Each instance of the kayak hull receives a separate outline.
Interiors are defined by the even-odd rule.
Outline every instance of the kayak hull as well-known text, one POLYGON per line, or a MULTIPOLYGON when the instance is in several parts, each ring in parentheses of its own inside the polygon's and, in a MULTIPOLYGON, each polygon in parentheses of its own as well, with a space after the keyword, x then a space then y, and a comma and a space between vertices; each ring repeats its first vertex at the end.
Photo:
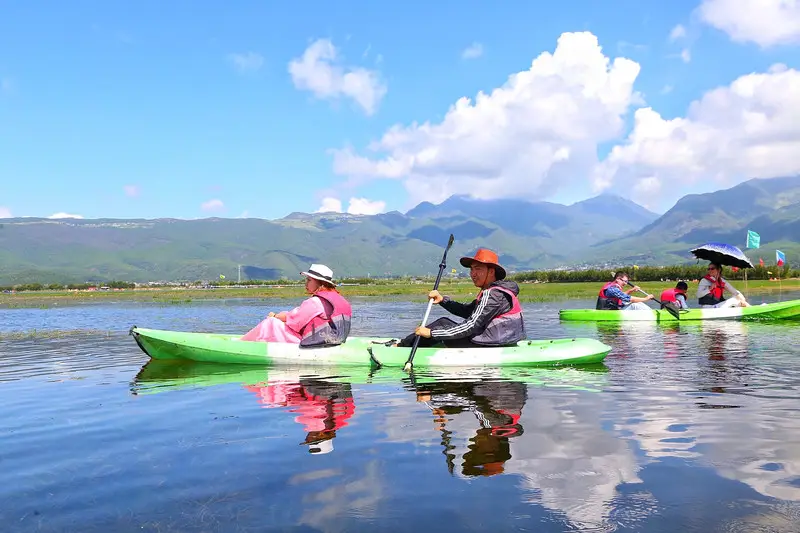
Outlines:
POLYGON ((715 308, 700 308, 681 311, 679 320, 665 310, 656 309, 646 310, 628 310, 624 311, 616 310, 577 309, 559 310, 559 318, 564 321, 621 322, 635 321, 656 322, 696 321, 711 320, 777 320, 800 319, 800 299, 783 302, 721 309, 715 308))
MULTIPOLYGON (((190 360, 209 363, 318 365, 403 367, 410 353, 410 348, 391 347, 384 344, 391 338, 351 337, 343 345, 327 347, 301 347, 297 344, 244 341, 237 335, 169 331, 134 327, 130 331, 139 347, 153 359, 190 360)), ((414 366, 436 367, 549 366, 567 366, 601 363, 612 348, 596 339, 578 338, 577 339, 525 340, 514 346, 458 349, 441 347, 418 348, 414 360, 414 366)))

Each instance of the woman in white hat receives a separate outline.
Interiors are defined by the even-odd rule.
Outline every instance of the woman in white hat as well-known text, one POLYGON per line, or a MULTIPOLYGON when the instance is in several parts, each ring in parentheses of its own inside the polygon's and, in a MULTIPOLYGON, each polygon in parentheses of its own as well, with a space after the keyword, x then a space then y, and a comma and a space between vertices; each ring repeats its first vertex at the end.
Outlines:
POLYGON ((338 345, 345 342, 350 330, 352 311, 350 304, 337 290, 331 269, 321 264, 312 264, 308 270, 300 273, 306 277, 305 291, 311 296, 294 309, 277 313, 270 312, 268 317, 243 336, 241 340, 292 343, 308 346, 338 345))

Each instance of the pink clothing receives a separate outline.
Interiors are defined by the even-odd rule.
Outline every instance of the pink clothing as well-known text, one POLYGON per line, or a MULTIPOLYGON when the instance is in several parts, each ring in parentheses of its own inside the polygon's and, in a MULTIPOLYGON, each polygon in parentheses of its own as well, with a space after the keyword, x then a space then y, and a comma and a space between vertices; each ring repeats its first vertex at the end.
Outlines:
POLYGON ((299 344, 301 339, 300 333, 305 325, 312 321, 316 316, 320 315, 326 318, 324 305, 318 297, 310 297, 304 301, 297 307, 286 313, 286 323, 274 317, 268 317, 253 328, 241 338, 241 340, 252 341, 281 342, 299 344))

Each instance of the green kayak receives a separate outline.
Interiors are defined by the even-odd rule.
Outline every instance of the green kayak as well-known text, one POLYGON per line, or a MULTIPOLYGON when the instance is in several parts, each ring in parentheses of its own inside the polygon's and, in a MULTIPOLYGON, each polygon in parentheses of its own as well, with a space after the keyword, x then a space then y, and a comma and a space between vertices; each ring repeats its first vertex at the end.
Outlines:
MULTIPOLYGON (((391 367, 403 367, 410 353, 410 348, 392 347, 384 345, 390 338, 350 337, 342 346, 303 348, 296 344, 253 341, 242 341, 239 335, 207 333, 181 332, 133 327, 129 330, 139 347, 152 359, 183 359, 203 362, 257 364, 287 364, 372 365, 391 367)), ((413 362, 416 367, 555 366, 592 364, 602 362, 612 348, 595 339, 583 338, 520 341, 516 346, 456 349, 442 347, 418 348, 413 362)))
POLYGON ((658 322, 692 321, 709 320, 765 320, 788 319, 800 319, 800 299, 787 301, 756 305, 748 307, 721 308, 698 308, 681 311, 679 320, 665 310, 656 309, 650 310, 612 310, 576 309, 560 310, 559 315, 561 320, 568 321, 598 321, 621 322, 635 321, 658 322))

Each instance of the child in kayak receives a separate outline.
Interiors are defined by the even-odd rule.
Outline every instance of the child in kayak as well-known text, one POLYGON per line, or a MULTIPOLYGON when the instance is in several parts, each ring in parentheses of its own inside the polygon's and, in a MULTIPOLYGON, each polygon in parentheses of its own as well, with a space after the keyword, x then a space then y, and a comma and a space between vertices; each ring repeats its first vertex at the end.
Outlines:
POLYGON ((476 299, 468 304, 456 302, 434 290, 429 292, 428 297, 451 313, 466 320, 458 323, 447 317, 440 318, 425 326, 420 326, 412 333, 399 342, 399 346, 408 347, 412 346, 417 335, 421 337, 418 347, 427 347, 442 343, 447 347, 499 346, 513 345, 526 338, 521 306, 518 300, 519 287, 516 282, 505 280, 506 271, 498 262, 498 255, 490 250, 482 248, 477 250, 475 257, 462 257, 460 261, 461 265, 470 269, 470 276, 475 286, 481 289, 476 299))
POLYGON ((679 281, 674 288, 662 291, 660 298, 662 305, 662 310, 666 304, 672 304, 677 309, 689 309, 689 308, 686 298, 686 294, 688 290, 688 284, 684 281, 679 281))
POLYGON ((735 288, 726 280, 722 276, 722 266, 713 262, 708 264, 707 274, 699 282, 697 295, 699 305, 704 308, 716 308, 747 307, 751 305, 746 300, 743 294, 735 288), (728 300, 724 298, 724 291, 727 291, 734 296, 728 300))
POLYGON ((306 277, 305 291, 311 296, 294 309, 277 313, 271 311, 266 318, 243 336, 240 340, 299 344, 305 346, 337 345, 344 343, 349 334, 352 314, 351 306, 343 296, 339 293, 333 280, 333 271, 323 264, 312 264, 309 270, 300 274, 306 277))

